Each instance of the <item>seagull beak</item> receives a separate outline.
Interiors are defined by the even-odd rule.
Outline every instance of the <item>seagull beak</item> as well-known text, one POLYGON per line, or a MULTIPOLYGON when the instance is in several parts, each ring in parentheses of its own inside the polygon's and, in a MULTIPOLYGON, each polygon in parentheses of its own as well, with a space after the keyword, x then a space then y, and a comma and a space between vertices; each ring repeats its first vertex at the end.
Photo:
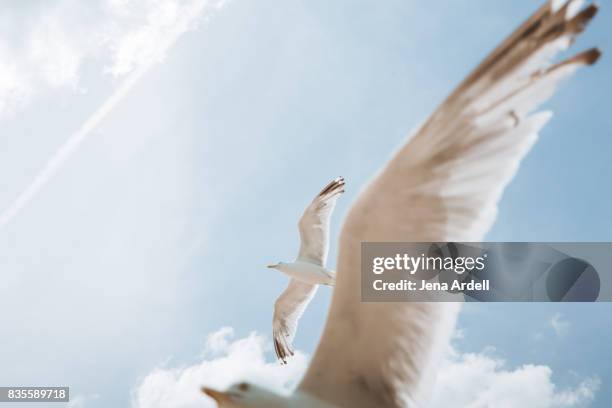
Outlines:
POLYGON ((231 401, 231 396, 224 392, 218 391, 208 387, 202 387, 201 390, 202 392, 216 401, 219 406, 220 407, 221 407, 226 403, 230 403, 231 401))

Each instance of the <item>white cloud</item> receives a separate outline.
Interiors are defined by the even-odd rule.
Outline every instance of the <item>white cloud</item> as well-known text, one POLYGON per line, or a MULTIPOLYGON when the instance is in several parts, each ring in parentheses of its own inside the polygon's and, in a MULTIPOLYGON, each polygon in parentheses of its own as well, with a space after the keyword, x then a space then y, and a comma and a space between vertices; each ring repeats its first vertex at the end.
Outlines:
POLYGON ((111 62, 106 69, 115 76, 124 75, 144 65, 162 60, 165 56, 166 51, 162 45, 167 42, 168 37, 174 37, 194 27, 196 20, 192 17, 199 16, 204 7, 211 9, 218 8, 223 4, 221 0, 129 0, 109 0, 106 5, 112 17, 111 22, 105 25, 102 37, 102 42, 110 52, 111 62), (138 23, 126 29, 126 21, 131 22, 137 19, 138 23))
POLYGON ((202 361, 190 366, 179 368, 157 368, 143 379, 133 396, 133 407, 138 408, 210 408, 217 406, 199 391, 201 386, 205 385, 221 389, 225 388, 237 381, 246 380, 266 387, 281 393, 291 390, 302 376, 307 366, 308 359, 303 353, 297 352, 290 364, 282 366, 276 361, 266 361, 266 351, 270 351, 270 346, 264 337, 254 333, 242 339, 232 340, 234 334, 232 328, 224 328, 210 335, 206 344, 202 361))
MULTIPOLYGON (((34 92, 37 83, 45 83, 49 88, 70 85, 76 89, 80 62, 82 58, 95 51, 110 49, 110 66, 106 68, 115 76, 130 74, 69 139, 59 148, 33 180, 0 215, 0 228, 9 223, 52 177, 58 169, 90 133, 114 108, 133 87, 150 66, 160 61, 175 42, 184 32, 194 27, 198 20, 222 5, 223 0, 126 0, 119 2, 115 0, 105 0, 104 4, 110 11, 112 18, 105 18, 91 29, 73 29, 61 19, 74 20, 74 13, 71 7, 69 13, 57 12, 43 15, 41 23, 35 25, 25 61, 19 62, 19 58, 8 55, 4 59, 1 51, 5 48, 0 41, 0 75, 6 74, 0 80, 0 118, 23 106, 34 92), (94 45, 93 49, 75 47, 78 42, 94 45), (9 65, 3 66, 3 60, 12 61, 9 65)), ((72 4, 71 0, 63 0, 57 10, 64 10, 66 3, 72 4)))
POLYGON ((180 35, 196 26, 198 21, 205 16, 207 11, 217 8, 222 4, 222 0, 98 0, 82 3, 71 0, 57 0, 36 5, 18 6, 14 9, 3 10, 4 15, 0 22, 0 118, 11 115, 26 106, 27 102, 41 92, 60 89, 78 89, 85 59, 96 61, 100 72, 110 73, 115 77, 126 75, 164 58, 173 41, 180 35), (19 12, 21 6, 27 12, 19 12))
POLYGON ((482 353, 460 353, 452 351, 440 370, 432 407, 460 406, 470 408, 482 408, 494 406, 501 408, 519 408, 523 407, 540 408, 563 408, 586 407, 592 402, 600 383, 597 378, 585 378, 575 387, 560 388, 552 382, 552 370, 549 366, 528 364, 512 369, 507 367, 503 360, 491 355, 490 350, 482 353))
POLYGON ((65 86, 75 88, 78 82, 83 51, 79 49, 78 43, 69 37, 69 31, 61 25, 61 19, 49 16, 45 16, 40 18, 27 37, 25 61, 21 61, 23 72, 28 72, 32 81, 36 80, 47 85, 52 88, 57 88, 65 86))
MULTIPOLYGON (((262 385, 281 393, 290 391, 297 383, 305 371, 309 359, 299 351, 289 365, 281 366, 275 361, 267 362, 264 353, 270 348, 264 337, 254 333, 243 339, 232 340, 233 332, 232 328, 223 328, 208 337, 202 361, 190 366, 179 368, 158 368, 146 376, 134 392, 133 408, 211 408, 216 406, 198 391, 202 385, 223 389, 236 382, 246 380, 262 385)), ((492 355, 494 348, 488 347, 481 353, 461 353, 451 348, 448 356, 442 364, 431 407, 444 408, 451 406, 474 408, 496 407, 501 408, 569 408, 586 407, 592 402, 601 382, 595 377, 582 379, 573 387, 560 387, 552 382, 552 370, 548 366, 527 364, 514 369, 508 368, 503 360, 492 355)))
POLYGON ((98 399, 100 395, 96 394, 93 394, 89 395, 82 395, 70 396, 70 400, 66 406, 66 408, 85 408, 87 405, 87 403, 98 399))
POLYGON ((18 63, 10 57, 11 54, 0 41, 0 118, 7 116, 24 106, 31 96, 32 92, 32 86, 26 75, 21 70, 18 63))
POLYGON ((557 336, 561 337, 567 334, 569 330, 570 326, 570 322, 564 318, 562 314, 556 314, 548 321, 557 336))

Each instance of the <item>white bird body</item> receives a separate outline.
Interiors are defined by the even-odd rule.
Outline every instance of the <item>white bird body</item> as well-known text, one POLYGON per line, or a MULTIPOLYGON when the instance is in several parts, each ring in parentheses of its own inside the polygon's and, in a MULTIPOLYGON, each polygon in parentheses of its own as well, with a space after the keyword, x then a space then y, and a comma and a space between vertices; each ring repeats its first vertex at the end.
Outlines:
POLYGON ((335 272, 314 263, 302 261, 294 261, 296 262, 286 263, 282 262, 276 265, 271 265, 268 267, 273 267, 290 277, 309 284, 316 285, 320 284, 325 285, 333 285, 335 281, 335 272))
MULTIPOLYGON (((552 116, 549 112, 533 112, 553 94, 558 83, 582 66, 594 64, 601 53, 594 48, 554 65, 551 61, 556 54, 567 49, 597 12, 594 4, 580 10, 581 0, 551 0, 546 3, 490 54, 451 94, 398 151, 352 205, 341 232, 334 292, 324 332, 304 378, 291 397, 278 397, 278 407, 302 407, 391 408, 427 406, 439 363, 455 325, 460 304, 424 302, 387 303, 361 302, 361 242, 480 242, 494 221, 498 203, 505 187, 511 180, 523 158, 535 142, 539 131, 552 116), (316 402, 304 405, 305 396, 316 402)), ((284 306, 280 309, 301 312, 316 290, 315 286, 294 279, 277 303, 284 306)), ((221 406, 249 408, 271 407, 268 396, 273 393, 255 387, 255 392, 237 390, 232 386, 228 405, 221 406)), ((314 245, 307 235, 302 241, 299 260, 312 259, 323 267, 327 246, 314 245)), ((309 225, 317 225, 317 216, 311 215, 309 225)))

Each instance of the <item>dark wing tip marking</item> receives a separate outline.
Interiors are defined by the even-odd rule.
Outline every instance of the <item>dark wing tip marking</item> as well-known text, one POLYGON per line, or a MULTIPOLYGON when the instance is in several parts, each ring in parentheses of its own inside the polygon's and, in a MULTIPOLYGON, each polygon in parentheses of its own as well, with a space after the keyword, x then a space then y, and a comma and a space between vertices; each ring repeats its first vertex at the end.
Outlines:
MULTIPOLYGON (((340 187, 344 187, 345 183, 345 180, 341 175, 333 180, 327 185, 323 188, 319 194, 319 196, 323 196, 335 190, 340 187)), ((343 188, 341 192, 344 192, 343 188)))
POLYGON ((599 5, 596 3, 592 3, 587 7, 580 12, 576 17, 579 17, 579 20, 588 22, 590 20, 598 13, 599 9, 599 5))
POLYGON ((283 365, 287 364, 286 357, 286 355, 283 350, 283 349, 275 335, 274 338, 274 345, 276 354, 279 361, 281 365, 283 365))
POLYGON ((285 338, 289 338, 289 334, 284 329, 278 330, 280 331, 273 330, 273 341, 276 354, 281 365, 286 365, 288 358, 295 354, 290 342, 285 338))
POLYGON ((599 8, 596 4, 592 4, 585 8, 568 20, 563 20, 552 27, 549 31, 558 33, 555 37, 568 33, 576 35, 582 33, 586 28, 593 18, 597 15, 599 8))
POLYGON ((554 65, 548 68, 543 74, 548 74, 546 73, 552 72, 561 67, 573 64, 580 64, 589 66, 595 64, 600 58, 602 54, 601 50, 597 48, 591 48, 572 57, 554 65))
POLYGON ((598 48, 592 48, 577 56, 577 58, 578 58, 588 65, 592 65, 596 63, 600 58, 602 55, 602 51, 598 48))

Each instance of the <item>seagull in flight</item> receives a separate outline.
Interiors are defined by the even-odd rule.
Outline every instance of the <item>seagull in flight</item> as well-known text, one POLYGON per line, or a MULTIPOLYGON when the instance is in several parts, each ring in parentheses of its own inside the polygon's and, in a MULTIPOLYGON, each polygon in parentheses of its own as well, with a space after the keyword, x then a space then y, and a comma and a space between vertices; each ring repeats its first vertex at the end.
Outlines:
POLYGON ((598 10, 594 4, 583 7, 581 0, 552 0, 547 2, 496 48, 448 97, 384 166, 353 204, 344 222, 340 236, 336 283, 323 335, 302 381, 290 396, 282 396, 250 383, 238 383, 225 392, 203 388, 223 408, 323 408, 327 407, 372 408, 427 407, 441 357, 453 330, 459 309, 459 303, 412 302, 400 303, 361 303, 360 245, 367 241, 480 242, 496 218, 497 205, 506 186, 514 176, 522 159, 537 140, 538 133, 551 118, 551 112, 537 112, 538 107, 552 96, 558 84, 581 67, 594 64, 601 52, 593 48, 557 63, 552 61, 556 54, 569 48, 598 10))
POLYGON ((338 197, 344 192, 345 181, 342 177, 338 177, 325 186, 305 210, 298 224, 301 242, 299 253, 295 261, 289 263, 281 262, 267 266, 287 274, 291 279, 286 289, 275 302, 273 321, 273 338, 276 355, 282 364, 286 364, 288 357, 294 354, 292 342, 296 332, 298 322, 308 304, 315 294, 319 284, 332 286, 335 281, 335 272, 325 268, 326 259, 329 249, 329 235, 330 219, 338 197))

